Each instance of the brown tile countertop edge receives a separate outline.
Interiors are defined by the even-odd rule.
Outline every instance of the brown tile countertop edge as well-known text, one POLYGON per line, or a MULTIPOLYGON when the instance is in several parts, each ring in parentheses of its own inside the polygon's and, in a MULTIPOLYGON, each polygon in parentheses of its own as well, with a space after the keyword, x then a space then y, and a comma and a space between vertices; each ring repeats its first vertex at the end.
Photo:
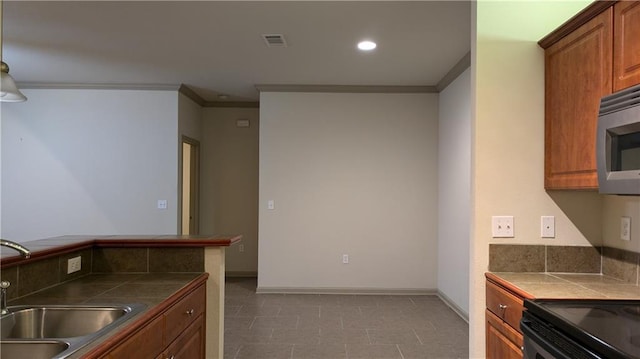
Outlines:
POLYGON ((560 273, 526 273, 486 272, 486 278, 524 298, 555 299, 617 299, 640 300, 640 287, 609 276, 600 274, 560 273))
POLYGON ((206 281, 209 275, 205 273, 166 273, 164 274, 105 274, 89 275, 70 282, 65 283, 38 293, 11 301, 8 306, 30 304, 46 304, 42 302, 53 304, 109 304, 142 303, 148 306, 140 313, 126 321, 68 357, 70 359, 80 358, 85 359, 98 358, 113 348, 115 344, 127 339, 134 334, 141 328, 187 294, 206 281), (158 289, 154 294, 145 293, 143 298, 130 294, 135 291, 136 286, 143 287, 147 289, 153 287, 158 289), (76 297, 79 290, 86 294, 92 292, 92 286, 103 291, 105 287, 112 287, 103 293, 83 298, 76 297), (125 283, 117 284, 118 280, 125 283))
POLYGON ((242 235, 124 235, 102 236, 90 236, 75 235, 71 236, 63 236, 37 240, 20 243, 31 251, 31 256, 28 260, 23 258, 16 252, 7 248, 3 248, 0 258, 0 267, 4 268, 17 263, 23 264, 83 249, 94 247, 127 247, 131 248, 140 247, 210 247, 229 246, 241 240, 242 235))

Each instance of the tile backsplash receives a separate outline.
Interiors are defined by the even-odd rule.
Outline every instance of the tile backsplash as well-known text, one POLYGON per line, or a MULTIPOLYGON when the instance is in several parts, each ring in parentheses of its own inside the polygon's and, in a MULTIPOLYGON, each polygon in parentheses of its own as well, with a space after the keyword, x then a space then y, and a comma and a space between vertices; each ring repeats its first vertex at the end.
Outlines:
POLYGON ((25 264, 18 264, 3 268, 0 272, 1 279, 10 281, 11 285, 7 290, 7 299, 11 300, 93 273, 167 273, 204 272, 204 249, 200 247, 177 248, 169 247, 137 248, 126 248, 94 247, 33 261, 25 264), (81 270, 67 275, 67 260, 81 255, 81 270))
POLYGON ((607 275, 627 282, 639 285, 640 279, 638 274, 640 270, 640 253, 609 247, 575 246, 514 245, 510 244, 489 244, 489 271, 496 272, 541 272, 564 273, 594 273, 607 275))

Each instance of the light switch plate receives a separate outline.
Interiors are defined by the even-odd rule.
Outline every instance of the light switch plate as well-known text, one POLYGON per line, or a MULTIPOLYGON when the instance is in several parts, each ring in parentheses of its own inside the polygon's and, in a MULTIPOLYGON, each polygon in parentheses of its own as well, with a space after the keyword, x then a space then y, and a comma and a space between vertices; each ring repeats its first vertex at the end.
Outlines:
POLYGON ((492 216, 492 237, 497 238, 510 238, 514 237, 514 216, 492 216))

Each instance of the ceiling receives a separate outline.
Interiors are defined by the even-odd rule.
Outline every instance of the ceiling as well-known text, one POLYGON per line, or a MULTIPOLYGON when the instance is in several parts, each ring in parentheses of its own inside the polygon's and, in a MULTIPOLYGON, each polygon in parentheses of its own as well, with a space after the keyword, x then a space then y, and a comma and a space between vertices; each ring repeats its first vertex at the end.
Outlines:
POLYGON ((9 64, 11 76, 23 87, 44 86, 109 85, 113 86, 186 85, 206 101, 258 101, 257 85, 435 86, 470 49, 470 1, 159 1, 4 1, 3 5, 3 60, 9 64), (288 47, 267 47, 261 34, 284 34, 288 47), (375 40, 379 45, 374 51, 366 53, 356 49, 356 42, 365 38, 375 40), (220 94, 228 95, 227 100, 220 99, 220 94))

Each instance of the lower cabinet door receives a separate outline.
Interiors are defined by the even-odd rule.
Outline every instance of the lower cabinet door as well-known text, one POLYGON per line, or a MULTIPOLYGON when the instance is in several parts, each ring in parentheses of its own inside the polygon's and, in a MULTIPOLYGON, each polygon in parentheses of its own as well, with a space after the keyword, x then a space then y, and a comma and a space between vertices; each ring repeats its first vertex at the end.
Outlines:
MULTIPOLYGON (((523 355, 521 347, 516 344, 503 335, 500 329, 495 327, 496 324, 492 321, 486 320, 486 343, 487 359, 522 359, 523 355)), ((499 325, 507 325, 506 323, 498 324, 499 325)))

